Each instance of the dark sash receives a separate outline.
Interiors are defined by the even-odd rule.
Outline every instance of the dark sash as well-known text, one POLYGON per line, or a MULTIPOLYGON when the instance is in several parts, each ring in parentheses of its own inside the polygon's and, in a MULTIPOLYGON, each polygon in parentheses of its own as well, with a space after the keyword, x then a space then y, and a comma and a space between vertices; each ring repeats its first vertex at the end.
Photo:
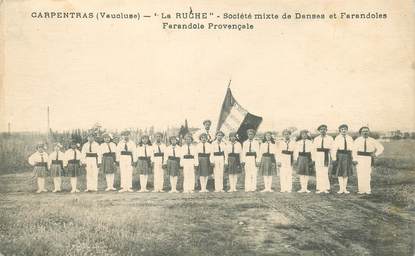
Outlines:
POLYGON ((271 157, 272 164, 273 163, 277 163, 276 162, 275 154, 271 153, 263 153, 262 156, 265 157, 271 157))
POLYGON ((214 156, 224 156, 224 152, 222 151, 220 152, 214 152, 214 156))
POLYGON ((76 159, 71 159, 73 160, 69 160, 68 163, 69 164, 75 164, 80 165, 80 160, 76 159))
POLYGON ((180 159, 179 157, 171 156, 170 157, 169 155, 168 160, 177 161, 181 160, 180 159))
POLYGON ((358 150, 357 155, 362 156, 366 156, 371 157, 371 166, 375 165, 374 164, 374 157, 371 155, 374 153, 370 152, 367 152, 359 151, 358 150))
POLYGON ((289 155, 291 156, 291 166, 293 163, 293 151, 286 150, 282 150, 282 154, 289 155))
POLYGON ((309 158, 307 159, 311 160, 311 152, 299 152, 299 156, 303 156, 309 158))
POLYGON ((351 151, 349 150, 342 150, 338 149, 337 152, 337 153, 344 154, 351 154, 351 151))
POLYGON ((324 152, 324 166, 326 166, 326 168, 329 164, 329 153, 330 149, 328 148, 317 148, 317 152, 324 152))
POLYGON ((150 161, 150 157, 141 156, 137 158, 139 159, 137 160, 145 160, 150 161))
POLYGON ((163 157, 164 155, 164 153, 154 153, 154 157, 163 157))
POLYGON ((210 157, 210 153, 198 153, 198 157, 210 157))
POLYGON ((131 160, 131 164, 133 165, 133 156, 131 151, 121 151, 120 155, 121 153, 121 155, 130 156, 131 160))
POLYGON ((192 155, 184 155, 183 158, 186 159, 194 159, 194 156, 192 155))
POLYGON ((252 156, 257 157, 257 153, 255 152, 246 152, 246 156, 252 156))
POLYGON ((87 152, 86 155, 86 157, 93 157, 97 158, 98 156, 98 154, 96 153, 87 152))

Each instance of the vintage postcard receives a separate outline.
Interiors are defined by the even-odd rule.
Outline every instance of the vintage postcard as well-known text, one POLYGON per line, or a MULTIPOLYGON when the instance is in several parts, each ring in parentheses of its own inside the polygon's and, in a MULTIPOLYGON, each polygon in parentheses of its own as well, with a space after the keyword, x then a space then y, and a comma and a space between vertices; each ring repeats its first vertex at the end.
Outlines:
POLYGON ((410 0, 329 1, 281 0, 166 1, 1 0, 0 5, 0 255, 331 255, 415 255, 415 3, 410 0))

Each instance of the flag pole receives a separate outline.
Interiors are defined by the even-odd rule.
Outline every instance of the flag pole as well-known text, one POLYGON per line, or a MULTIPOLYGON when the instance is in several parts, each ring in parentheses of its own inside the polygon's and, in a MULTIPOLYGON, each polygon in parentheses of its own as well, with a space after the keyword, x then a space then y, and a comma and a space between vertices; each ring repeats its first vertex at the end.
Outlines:
POLYGON ((227 89, 228 88, 229 90, 231 83, 232 80, 230 78, 228 85, 227 89))

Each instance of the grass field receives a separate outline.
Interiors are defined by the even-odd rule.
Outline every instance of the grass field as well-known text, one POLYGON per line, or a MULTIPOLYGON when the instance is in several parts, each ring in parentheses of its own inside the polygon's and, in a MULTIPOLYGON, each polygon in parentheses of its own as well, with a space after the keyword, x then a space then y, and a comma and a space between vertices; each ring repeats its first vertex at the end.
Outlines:
MULTIPOLYGON (((415 199, 415 141, 396 141, 385 144, 385 154, 376 162, 376 169, 372 179, 373 195, 360 196, 356 194, 344 195, 331 194, 325 195, 310 194, 252 193, 239 192, 235 193, 181 194, 128 193, 106 192, 73 194, 65 193, 35 194, 36 184, 30 172, 20 172, 16 174, 5 174, 0 176, 0 253, 7 255, 413 255, 415 231, 414 221, 415 199)), ((349 187, 352 192, 356 192, 356 182, 352 178, 349 187)), ((274 177, 273 188, 279 190, 278 178, 274 177)), ((337 182, 333 181, 332 191, 338 191, 337 182)), ((104 179, 100 175, 100 189, 104 188, 104 179)), ((81 177, 80 189, 85 187, 84 177, 81 177)), ((63 189, 69 189, 69 182, 65 180, 63 189)), ((299 184, 296 176, 294 189, 299 189, 299 184)), ((136 176, 133 186, 140 187, 136 176)), ((49 181, 47 189, 53 188, 49 181)), ((309 186, 314 189, 314 180, 309 186)), ((238 183, 243 185, 243 177, 238 183)))

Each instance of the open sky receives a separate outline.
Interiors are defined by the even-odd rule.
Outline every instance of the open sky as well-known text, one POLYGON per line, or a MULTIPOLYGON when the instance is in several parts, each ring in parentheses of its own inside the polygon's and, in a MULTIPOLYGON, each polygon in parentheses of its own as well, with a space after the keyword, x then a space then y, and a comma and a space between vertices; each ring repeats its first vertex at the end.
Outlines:
MULTIPOLYGON (((106 1, 106 5, 101 1, 25 1, 2 1, 1 32, 5 42, 0 112, 0 131, 6 131, 9 121, 13 131, 41 131, 46 129, 46 106, 51 108, 51 128, 58 130, 91 127, 96 121, 109 129, 154 126, 158 129, 179 125, 187 118, 190 126, 201 126, 202 120, 209 118, 216 122, 229 80, 232 79, 231 89, 239 103, 252 113, 263 117, 262 130, 281 130, 287 126, 314 129, 321 123, 326 123, 332 131, 341 123, 348 123, 354 131, 367 123, 373 130, 388 130, 392 129, 415 130, 414 43, 414 15, 411 1, 315 1, 312 7, 305 1, 249 1, 222 1, 214 6, 204 1, 170 1, 166 4, 159 1, 106 1), (188 11, 191 5, 193 11, 212 11, 219 15, 224 12, 267 12, 280 14, 284 12, 327 13, 343 11, 357 13, 377 12, 389 14, 387 19, 359 21, 353 20, 334 20, 248 21, 256 26, 251 31, 181 31, 163 30, 159 16, 138 21, 38 19, 31 18, 32 11, 87 11, 128 12, 146 14, 165 12, 188 11)), ((217 19, 216 22, 248 22, 217 19)))

